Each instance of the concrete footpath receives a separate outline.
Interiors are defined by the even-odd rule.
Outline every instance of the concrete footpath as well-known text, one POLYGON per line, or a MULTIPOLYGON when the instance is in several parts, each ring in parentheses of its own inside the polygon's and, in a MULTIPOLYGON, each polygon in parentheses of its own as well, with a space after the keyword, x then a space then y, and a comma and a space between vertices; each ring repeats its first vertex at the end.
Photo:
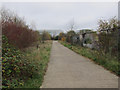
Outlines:
POLYGON ((49 62, 47 71, 43 81, 42 88, 118 88, 118 77, 115 75, 106 70, 102 67, 98 65, 97 65, 88 59, 82 56, 77 54, 69 49, 65 47, 56 41, 53 41, 53 43, 51 53, 50 62, 49 62))

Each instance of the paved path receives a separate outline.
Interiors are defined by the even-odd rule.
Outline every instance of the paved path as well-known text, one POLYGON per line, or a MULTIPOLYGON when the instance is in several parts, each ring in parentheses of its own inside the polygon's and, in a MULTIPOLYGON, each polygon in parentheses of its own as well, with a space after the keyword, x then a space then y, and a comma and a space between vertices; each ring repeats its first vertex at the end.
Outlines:
POLYGON ((42 88, 117 88, 118 86, 118 77, 115 75, 106 70, 102 67, 93 63, 93 62, 88 59, 84 57, 79 55, 65 47, 56 41, 53 41, 53 44, 51 54, 50 61, 48 67, 48 69, 44 78, 44 81, 42 85, 42 88))

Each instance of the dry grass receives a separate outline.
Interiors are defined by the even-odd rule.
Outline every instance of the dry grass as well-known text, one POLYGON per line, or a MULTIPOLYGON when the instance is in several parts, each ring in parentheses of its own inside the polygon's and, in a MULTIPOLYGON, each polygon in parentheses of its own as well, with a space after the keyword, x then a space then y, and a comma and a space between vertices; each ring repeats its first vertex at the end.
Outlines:
POLYGON ((34 65, 38 67, 36 69, 38 70, 36 74, 30 79, 25 82, 24 86, 21 87, 24 88, 39 88, 42 84, 43 80, 47 67, 49 60, 51 47, 52 45, 52 41, 47 41, 44 43, 39 43, 39 46, 41 47, 37 48, 36 46, 28 48, 26 51, 26 55, 31 62, 34 62, 34 65))

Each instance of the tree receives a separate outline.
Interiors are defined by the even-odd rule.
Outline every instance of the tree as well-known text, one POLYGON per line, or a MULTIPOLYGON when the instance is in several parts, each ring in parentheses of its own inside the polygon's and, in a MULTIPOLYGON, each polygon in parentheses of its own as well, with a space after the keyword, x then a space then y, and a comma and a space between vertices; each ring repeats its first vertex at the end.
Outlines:
POLYGON ((118 25, 118 19, 117 21, 116 17, 111 18, 108 22, 108 20, 99 20, 98 25, 99 23, 98 31, 103 32, 104 32, 108 33, 113 31, 117 29, 118 25))
POLYGON ((72 43, 72 37, 76 34, 75 31, 71 30, 72 31, 68 31, 66 35, 66 41, 70 43, 72 43))
POLYGON ((45 40, 51 40, 51 35, 47 32, 44 30, 42 33, 42 42, 44 43, 45 40))
POLYGON ((54 37, 54 40, 58 40, 59 36, 58 35, 54 37))
POLYGON ((98 31, 101 33, 98 35, 99 39, 98 43, 100 52, 102 53, 106 53, 104 54, 109 53, 112 55, 116 56, 118 53, 118 49, 117 51, 118 45, 117 41, 118 43, 118 23, 116 18, 111 18, 109 21, 105 20, 100 20, 99 23, 98 31))
POLYGON ((16 13, 9 10, 10 9, 1 8, 0 12, 1 16, 1 21, 2 27, 3 27, 8 24, 11 23, 18 25, 16 26, 26 27, 26 21, 25 23, 24 18, 19 17, 16 13))
POLYGON ((74 19, 70 21, 68 26, 68 30, 70 30, 71 31, 76 29, 76 25, 75 24, 74 19))
POLYGON ((65 33, 61 32, 59 35, 59 40, 62 40, 62 38, 66 37, 65 33))
POLYGON ((3 8, 2 10, 1 8, 1 18, 2 30, 2 34, 6 36, 8 39, 10 44, 11 44, 20 49, 26 48, 27 47, 31 45, 32 45, 32 43, 37 41, 38 39, 38 35, 36 31, 34 31, 28 27, 29 26, 25 23, 24 18, 19 17, 18 15, 11 11, 3 8))

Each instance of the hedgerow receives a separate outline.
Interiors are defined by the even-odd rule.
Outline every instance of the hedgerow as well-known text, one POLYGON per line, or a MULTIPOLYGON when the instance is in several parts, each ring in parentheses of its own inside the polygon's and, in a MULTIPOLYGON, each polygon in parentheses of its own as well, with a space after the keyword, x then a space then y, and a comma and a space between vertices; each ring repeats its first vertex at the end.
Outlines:
POLYGON ((30 26, 26 24, 24 20, 25 19, 23 19, 16 14, 9 10, 5 9, 1 9, 0 11, 1 17, 0 21, 2 25, 2 34, 6 36, 8 39, 10 44, 11 44, 20 49, 22 49, 26 48, 30 46, 35 42, 39 40, 39 32, 36 31, 29 27, 30 26))
POLYGON ((36 73, 37 69, 37 66, 35 66, 34 62, 30 62, 23 53, 24 52, 22 52, 19 50, 15 48, 15 47, 8 43, 8 40, 6 36, 4 34, 2 37, 2 79, 3 77, 2 83, 3 87, 4 87, 8 88, 9 86, 11 88, 20 86, 24 85, 24 81, 28 79, 34 77, 32 76, 36 73))

